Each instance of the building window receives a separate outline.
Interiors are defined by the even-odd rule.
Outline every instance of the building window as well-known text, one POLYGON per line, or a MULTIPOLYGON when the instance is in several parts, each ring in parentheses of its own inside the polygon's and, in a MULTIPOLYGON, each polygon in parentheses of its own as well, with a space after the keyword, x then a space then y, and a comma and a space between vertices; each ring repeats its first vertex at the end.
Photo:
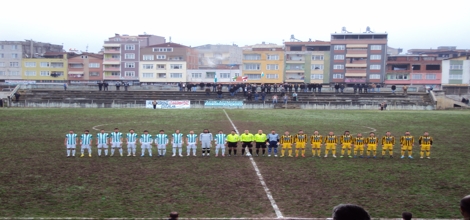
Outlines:
POLYGON ((345 56, 343 55, 334 55, 334 60, 344 60, 345 58, 345 56))
POLYGON ((19 62, 10 62, 10 67, 19 67, 19 62))
POLYGON ((135 45, 131 44, 127 44, 129 45, 125 45, 125 50, 135 50, 135 45))
POLYGON ((156 59, 166 59, 166 55, 156 55, 156 59))
POLYGON ((183 57, 169 57, 169 60, 176 61, 184 60, 183 59, 183 57))
POLYGON ((370 60, 381 60, 381 55, 371 55, 370 58, 370 60))
POLYGON ((463 65, 450 65, 450 69, 453 70, 462 70, 463 69, 463 65))
POLYGON ((158 78, 166 78, 166 73, 158 73, 158 78))
POLYGON ((234 73, 234 74, 235 77, 239 77, 241 75, 238 73, 234 73))
POLYGON ((316 79, 321 80, 323 79, 323 74, 312 74, 311 77, 311 79, 315 79, 314 80, 316 79))
POLYGON ((406 80, 408 79, 408 75, 406 74, 390 74, 389 76, 388 74, 388 79, 391 80, 406 80))
POLYGON ((152 73, 143 73, 142 76, 144 78, 153 78, 154 76, 154 74, 152 73))
POLYGON ((128 77, 135 77, 135 71, 125 71, 125 76, 128 77))
POLYGON ((244 60, 259 60, 261 59, 261 55, 259 54, 245 54, 244 56, 244 60))
POLYGON ((279 60, 279 55, 267 55, 267 60, 279 60))
POLYGON ((36 71, 25 71, 25 76, 36 76, 36 71))
POLYGON ((334 50, 345 50, 345 45, 334 45, 334 50))
POLYGON ((225 79, 230 78, 230 73, 220 73, 220 78, 225 79))
POLYGON ((6 76, 6 72, 4 71, 0 71, 0 76, 6 76))
POLYGON ((49 62, 41 62, 40 65, 40 67, 49 67, 50 66, 49 62))
POLYGON ((153 48, 153 52, 173 52, 173 48, 153 48))
POLYGON ((194 78, 201 78, 202 77, 202 73, 191 73, 191 77, 194 78))
POLYGON ((114 38, 113 41, 120 41, 120 38, 114 38))
POLYGON ((80 57, 83 59, 87 59, 89 57, 86 55, 80 57))
POLYGON ((170 69, 183 69, 182 66, 182 64, 170 64, 170 69))
POLYGON ((20 74, 20 72, 18 71, 10 71, 9 74, 11 76, 19 76, 20 74))
POLYGON ((324 65, 322 64, 312 64, 311 66, 311 70, 323 70, 324 69, 324 65))
POLYGON ((421 80, 422 79, 422 75, 420 74, 413 74, 412 77, 413 80, 421 80))
POLYGON ((12 53, 11 56, 11 58, 16 59, 19 57, 17 53, 12 53))
POLYGON ((266 78, 269 79, 278 79, 278 74, 266 74, 266 78))
POLYGON ((267 64, 267 65, 266 69, 269 70, 278 70, 279 68, 278 64, 267 64))
POLYGON ((157 64, 156 68, 159 69, 165 69, 165 65, 163 64, 157 64))
POLYGON ((0 67, 5 67, 5 63, 4 62, 0 62, 0 67))
POLYGON ((83 64, 79 63, 72 63, 68 65, 70 66, 68 67, 73 68, 83 68, 83 64))
POLYGON ((154 60, 154 55, 143 55, 143 59, 144 61, 147 60, 154 60))
POLYGON ((373 64, 375 65, 370 65, 370 70, 380 70, 381 69, 381 65, 377 64, 373 64))
POLYGON ((434 61, 435 59, 435 57, 423 57, 423 60, 426 61, 434 61))
POLYGON ((125 59, 135 59, 135 54, 133 53, 126 53, 125 55, 125 59))
POLYGON ((426 74, 426 80, 436 80, 437 78, 436 74, 426 74))
POLYGON ((215 78, 215 74, 217 73, 214 72, 206 72, 206 78, 214 79, 215 78))
POLYGON ((460 74, 450 74, 449 77, 449 79, 456 79, 461 80, 462 79, 462 75, 460 74))
POLYGON ((382 45, 371 45, 371 50, 382 50, 382 45))
POLYGON ((312 60, 324 60, 324 56, 322 55, 312 55, 312 60))
POLYGON ((246 75, 248 79, 251 80, 260 80, 261 78, 261 74, 246 74, 245 77, 246 75))
POLYGON ((4 58, 4 54, 2 53, 0 53, 0 58, 4 58))
POLYGON ((0 49, 3 50, 4 49, 4 45, 0 45, 0 49))
POLYGON ((144 64, 142 65, 143 69, 153 69, 153 66, 155 65, 151 64, 144 64))
POLYGON ((25 67, 36 67, 36 62, 25 62, 25 67))
POLYGON ((370 74, 369 77, 369 79, 380 79, 381 78, 380 74, 370 74))
POLYGON ((344 65, 333 65, 333 69, 344 69, 344 65))
POLYGON ((100 66, 100 64, 98 63, 89 63, 89 68, 99 68, 100 66))
POLYGON ((40 76, 50 76, 50 72, 48 71, 40 71, 40 76))
POLYGON ((120 59, 120 55, 116 55, 114 54, 110 56, 112 57, 110 58, 115 59, 120 59))
POLYGON ((120 73, 118 72, 111 72, 111 76, 120 76, 120 73))
POLYGON ((100 75, 99 72, 91 72, 90 71, 89 76, 98 77, 100 75))
POLYGON ((135 68, 135 63, 125 63, 125 68, 135 68))
POLYGON ((244 70, 259 70, 260 68, 260 64, 245 64, 244 66, 244 70))
POLYGON ((170 73, 170 77, 173 78, 182 78, 182 73, 170 73))
POLYGON ((304 65, 302 64, 287 64, 286 69, 287 70, 304 70, 304 65))
POLYGON ((18 45, 11 45, 11 50, 17 50, 18 49, 18 45))
POLYGON ((333 79, 343 79, 343 77, 344 79, 343 74, 333 74, 333 79))

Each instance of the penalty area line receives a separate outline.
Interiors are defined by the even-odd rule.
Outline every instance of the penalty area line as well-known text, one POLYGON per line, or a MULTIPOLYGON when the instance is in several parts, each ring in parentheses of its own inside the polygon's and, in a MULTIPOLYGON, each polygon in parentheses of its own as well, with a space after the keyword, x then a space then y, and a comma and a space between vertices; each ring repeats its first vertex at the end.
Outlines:
MULTIPOLYGON (((274 210, 277 217, 278 218, 283 218, 283 216, 272 195, 264 180, 263 176, 262 176, 260 171, 256 163, 253 158, 254 157, 249 157, 254 169, 265 192, 274 210)), ((236 134, 240 134, 238 130, 229 116, 227 112, 226 112, 224 108, 223 110, 227 118, 236 132, 238 133, 236 134)))

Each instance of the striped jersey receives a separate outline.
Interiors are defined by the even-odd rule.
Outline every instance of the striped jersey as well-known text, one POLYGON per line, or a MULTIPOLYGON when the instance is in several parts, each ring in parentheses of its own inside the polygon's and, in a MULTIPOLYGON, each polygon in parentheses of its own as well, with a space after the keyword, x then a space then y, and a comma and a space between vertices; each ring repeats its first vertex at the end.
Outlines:
POLYGON ((151 134, 142 134, 140 137, 140 142, 143 143, 151 143, 153 141, 152 136, 151 134))
POLYGON ((365 138, 363 137, 356 137, 355 139, 354 137, 353 144, 356 145, 364 145, 365 143, 365 138))
POLYGON ((310 142, 313 144, 314 143, 322 143, 323 141, 322 135, 312 135, 310 138, 310 142))
POLYGON ((348 143, 346 144, 352 143, 353 139, 354 138, 350 135, 342 135, 340 138, 340 143, 348 143))
POLYGON ((239 135, 237 134, 228 134, 226 138, 227 142, 235 143, 239 141, 239 135))
POLYGON ((183 143, 183 134, 181 133, 174 133, 173 135, 172 133, 173 140, 172 138, 172 143, 179 144, 183 143))
POLYGON ((306 143, 308 138, 306 134, 296 134, 294 138, 294 142, 299 143, 306 143))
POLYGON ((107 144, 109 135, 107 134, 109 133, 99 133, 96 135, 97 137, 98 144, 107 144))
POLYGON ((67 139, 67 145, 74 145, 78 144, 76 142, 77 134, 72 134, 68 133, 70 134, 66 134, 65 138, 67 139))
POLYGON ((225 134, 216 134, 215 137, 215 139, 214 139, 217 145, 218 144, 225 144, 226 138, 227 135, 225 134))
POLYGON ((165 134, 159 134, 155 135, 155 143, 158 144, 167 144, 168 142, 168 136, 165 134))
POLYGON ((382 145, 386 144, 390 144, 394 145, 395 143, 395 137, 393 136, 383 136, 382 139, 382 145))
POLYGON ((325 137, 325 141, 324 142, 328 144, 336 144, 338 143, 338 139, 337 136, 333 135, 332 136, 328 135, 325 137))
POLYGON ((378 144, 378 138, 374 136, 375 137, 367 137, 365 140, 366 144, 378 144))
POLYGON ((420 136, 418 142, 420 143, 418 144, 425 145, 431 145, 433 144, 433 140, 431 136, 420 136))
POLYGON ((294 139, 295 138, 291 135, 282 135, 280 139, 280 144, 289 143, 293 143, 294 139))
POLYGON ((92 142, 92 134, 82 134, 81 137, 81 141, 82 145, 90 145, 92 142))
POLYGON ((190 143, 196 143, 198 136, 197 134, 188 134, 187 136, 186 134, 187 142, 190 143))
POLYGON ((405 135, 407 136, 402 136, 400 140, 400 144, 406 146, 412 146, 414 143, 414 137, 410 135, 405 135))
POLYGON ((126 138, 127 136, 127 142, 132 142, 130 143, 136 142, 138 135, 135 133, 127 133, 126 138))
POLYGON ((115 143, 120 142, 121 142, 122 134, 121 132, 114 132, 110 133, 111 142, 115 143))

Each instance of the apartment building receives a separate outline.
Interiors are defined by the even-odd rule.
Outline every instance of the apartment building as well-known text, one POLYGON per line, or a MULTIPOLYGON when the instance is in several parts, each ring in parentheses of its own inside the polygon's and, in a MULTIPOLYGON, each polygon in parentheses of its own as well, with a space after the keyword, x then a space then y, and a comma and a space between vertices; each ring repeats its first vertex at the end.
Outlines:
POLYGON ((436 55, 432 56, 422 55, 399 55, 395 56, 390 56, 387 58, 386 75, 384 83, 388 85, 421 85, 429 87, 431 86, 434 88, 440 88, 441 82, 442 70, 441 66, 441 62, 436 55))
POLYGON ((216 45, 210 44, 199 46, 194 48, 198 51, 198 61, 199 67, 209 68, 213 68, 219 65, 233 65, 242 63, 242 56, 243 52, 241 48, 234 44, 232 45, 222 45, 218 44, 216 45))
POLYGON ((60 83, 67 82, 67 68, 68 64, 67 53, 63 52, 46 52, 41 57, 33 58, 24 58, 22 61, 22 79, 28 81, 35 81, 38 83, 60 83))
POLYGON ((386 33, 374 33, 370 32, 364 33, 352 33, 344 31, 341 33, 337 33, 331 34, 330 67, 330 82, 339 83, 346 83, 350 85, 357 83, 382 83, 385 75, 388 34, 386 33))
POLYGON ((465 54, 462 56, 442 61, 442 70, 441 85, 461 85, 470 86, 470 58, 469 54, 465 54))
POLYGON ((284 78, 284 49, 283 45, 267 44, 263 42, 262 44, 258 44, 250 46, 243 47, 243 76, 247 76, 247 83, 282 83, 284 78))
POLYGON ((139 78, 140 82, 163 83, 167 83, 186 82, 187 69, 198 69, 198 54, 195 49, 187 46, 175 43, 164 43, 162 44, 153 45, 141 48, 141 52, 139 70, 142 73, 139 78))
POLYGON ((322 41, 309 41, 307 42, 285 42, 285 60, 284 81, 290 83, 329 83, 330 63, 330 42, 322 41))
POLYGON ((211 68, 205 67, 199 67, 199 69, 188 69, 186 78, 187 82, 196 83, 215 83, 213 82, 222 83, 230 83, 235 81, 233 80, 240 76, 242 72, 241 65, 234 64, 232 65, 219 64, 211 68))
POLYGON ((74 53, 69 53, 68 58, 68 78, 69 82, 73 84, 78 83, 97 83, 103 80, 103 54, 87 53, 76 54, 74 53))

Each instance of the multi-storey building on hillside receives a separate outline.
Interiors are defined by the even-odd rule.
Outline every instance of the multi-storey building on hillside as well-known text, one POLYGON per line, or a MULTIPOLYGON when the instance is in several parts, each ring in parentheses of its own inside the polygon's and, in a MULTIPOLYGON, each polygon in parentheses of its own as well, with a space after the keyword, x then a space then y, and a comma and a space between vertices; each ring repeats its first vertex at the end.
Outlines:
POLYGON ((197 50, 198 54, 199 67, 208 68, 213 68, 220 64, 227 65, 234 65, 242 63, 242 53, 243 55, 242 49, 236 45, 216 45, 209 44, 196 47, 194 48, 197 50))
POLYGON ((396 56, 390 56, 387 58, 386 75, 384 83, 388 85, 422 85, 427 87, 440 88, 442 71, 441 64, 441 60, 438 60, 438 56, 416 55, 398 55, 396 56))
POLYGON ((40 83, 64 83, 68 81, 67 72, 68 62, 67 57, 67 53, 63 52, 47 52, 40 57, 34 58, 24 58, 22 62, 22 79, 28 81, 34 81, 40 83))
POLYGON ((285 42, 285 61, 284 80, 285 82, 304 83, 329 83, 330 63, 330 42, 320 41, 309 41, 307 42, 285 42))
POLYGON ((284 78, 284 50, 283 45, 268 44, 264 43, 251 46, 244 47, 243 52, 243 76, 247 76, 247 83, 282 83, 284 78))
POLYGON ((97 83, 103 81, 103 55, 101 54, 87 53, 83 53, 79 54, 69 53, 68 58, 68 79, 70 83, 97 83))

